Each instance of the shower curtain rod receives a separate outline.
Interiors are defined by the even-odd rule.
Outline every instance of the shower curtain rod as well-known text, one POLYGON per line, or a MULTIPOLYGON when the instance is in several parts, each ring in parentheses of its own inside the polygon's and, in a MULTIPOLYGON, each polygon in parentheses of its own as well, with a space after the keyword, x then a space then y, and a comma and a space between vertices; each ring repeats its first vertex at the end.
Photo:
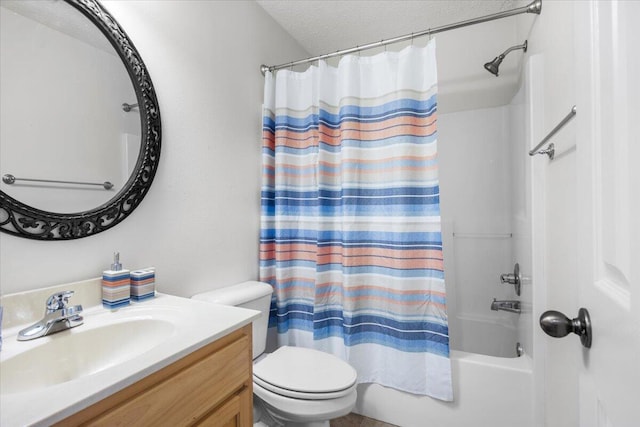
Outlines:
POLYGON ((531 13, 540 14, 542 7, 542 0, 534 0, 533 2, 525 6, 459 22, 430 29, 368 44, 317 56, 273 66, 261 65, 260 70, 263 75, 268 71, 272 72, 277 70, 311 62, 357 52, 407 40, 427 35, 431 35, 442 32, 467 26, 499 19, 525 13, 531 13))

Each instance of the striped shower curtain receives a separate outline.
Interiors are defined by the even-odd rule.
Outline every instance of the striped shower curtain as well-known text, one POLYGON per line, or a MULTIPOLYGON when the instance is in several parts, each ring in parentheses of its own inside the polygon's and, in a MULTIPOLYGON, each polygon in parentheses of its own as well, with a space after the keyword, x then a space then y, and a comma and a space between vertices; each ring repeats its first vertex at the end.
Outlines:
POLYGON ((358 371, 358 383, 373 382, 412 393, 452 400, 448 329, 445 301, 437 168, 436 95, 438 91, 434 39, 425 47, 409 47, 397 53, 386 52, 372 57, 346 56, 335 69, 322 62, 301 73, 286 70, 266 74, 263 123, 263 173, 260 260, 260 278, 275 288, 269 325, 277 330, 278 345, 292 345, 320 349, 345 359, 358 371))

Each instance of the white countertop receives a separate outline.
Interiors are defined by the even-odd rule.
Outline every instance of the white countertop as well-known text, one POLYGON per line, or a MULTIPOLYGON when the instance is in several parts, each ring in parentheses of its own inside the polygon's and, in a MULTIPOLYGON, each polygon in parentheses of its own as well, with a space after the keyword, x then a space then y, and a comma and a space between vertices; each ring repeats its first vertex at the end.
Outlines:
MULTIPOLYGON (((123 322, 154 318, 171 323, 176 327, 167 329, 167 338, 128 360, 119 360, 114 365, 76 379, 31 390, 8 393, 0 387, 0 425, 6 427, 32 425, 49 425, 91 405, 153 373, 204 346, 251 322, 261 314, 257 311, 212 304, 158 293, 155 298, 115 310, 107 310, 98 305, 87 308, 83 311, 84 324, 66 331, 29 341, 16 341, 17 331, 30 324, 16 325, 3 330, 3 346, 0 352, 0 376, 2 372, 3 362, 34 348, 46 345, 57 338, 71 334, 82 333, 93 328, 100 328, 112 322, 123 322)), ((52 358, 63 356, 51 354, 52 358)), ((113 346, 118 346, 119 342, 113 342, 113 346)))

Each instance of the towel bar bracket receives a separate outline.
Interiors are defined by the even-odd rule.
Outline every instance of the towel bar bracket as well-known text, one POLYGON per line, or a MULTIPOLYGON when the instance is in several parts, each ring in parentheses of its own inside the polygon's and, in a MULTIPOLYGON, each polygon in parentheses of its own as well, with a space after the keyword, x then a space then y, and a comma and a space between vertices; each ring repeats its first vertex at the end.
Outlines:
POLYGON ((549 160, 553 160, 555 155, 555 147, 554 143, 551 143, 547 148, 543 150, 539 150, 533 153, 533 155, 540 154, 547 154, 549 158, 549 160))

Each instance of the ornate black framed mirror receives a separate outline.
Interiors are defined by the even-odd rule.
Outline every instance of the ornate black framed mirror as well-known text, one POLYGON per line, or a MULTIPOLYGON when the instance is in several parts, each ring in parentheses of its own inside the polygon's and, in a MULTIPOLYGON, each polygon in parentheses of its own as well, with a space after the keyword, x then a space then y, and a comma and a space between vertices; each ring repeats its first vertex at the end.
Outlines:
POLYGON ((161 144, 161 119, 156 94, 147 69, 134 45, 117 22, 97 0, 34 1, 30 7, 37 10, 31 13, 39 22, 31 24, 40 33, 49 34, 46 40, 33 43, 41 48, 56 38, 68 38, 63 52, 45 51, 48 55, 43 65, 32 65, 30 54, 19 47, 9 45, 12 40, 32 40, 21 33, 14 37, 5 33, 30 14, 21 10, 29 2, 2 0, 2 11, 8 18, 2 17, 3 57, 6 50, 16 60, 2 60, 2 130, 0 145, 2 150, 0 196, 0 231, 16 236, 40 240, 69 240, 90 236, 110 229, 130 215, 149 191, 159 163, 161 144), (86 177, 103 166, 108 153, 121 152, 121 135, 129 138, 128 160, 117 154, 118 172, 114 172, 116 179, 106 179, 96 188, 86 188, 92 184, 86 177), (57 82, 42 83, 41 78, 30 75, 38 68, 45 68, 46 74, 86 84, 79 88, 61 89, 61 96, 51 95, 58 86, 57 82), (111 63, 117 63, 129 87, 119 92, 98 78, 98 71, 113 75, 111 63), (65 145, 74 136, 82 134, 82 141, 76 146, 55 147, 49 142, 50 126, 60 128, 65 145), (81 67, 70 65, 65 55, 69 52, 97 49, 81 67), (64 6, 68 11, 53 13, 53 24, 41 23, 42 7, 50 8, 64 6), (123 122, 125 128, 112 132, 104 123, 93 125, 98 116, 109 117, 108 123, 123 122), (104 138, 117 139, 118 149, 111 146, 102 151, 90 145, 104 138), (93 106, 102 95, 108 98, 108 112, 97 113, 93 106), (4 82, 4 75, 27 75, 26 82, 4 82), (51 176, 22 176, 26 173, 44 173, 50 165, 58 166, 51 176), (24 87, 38 87, 40 83, 47 93, 37 90, 34 95, 25 94, 24 87), (68 71, 57 71, 52 61, 56 58, 67 67, 73 67, 68 71), (96 36, 77 35, 88 29, 98 29, 99 41, 96 36), (77 93, 84 93, 90 101, 78 102, 72 96, 77 93), (41 165, 34 160, 40 152, 48 153, 41 165), (52 105, 38 109, 45 98, 51 98, 52 105), (22 108, 26 118, 10 115, 22 108), (97 164, 84 164, 92 156, 97 157, 97 164), (28 192, 37 192, 38 198, 30 200, 28 192), (29 146, 31 140, 38 140, 39 146, 29 146), (69 204, 58 204, 65 197, 69 199, 69 204), (23 139, 10 147, 10 140, 23 139), (63 112, 59 118, 51 117, 58 111, 63 112), (10 100, 4 100, 13 92, 17 94, 10 100), (72 19, 62 15, 78 15, 72 19), (133 121, 137 130, 130 130, 133 121), (101 200, 93 197, 100 192, 101 200), (69 47, 74 42, 80 47, 69 47), (79 170, 71 170, 73 165, 79 170))

